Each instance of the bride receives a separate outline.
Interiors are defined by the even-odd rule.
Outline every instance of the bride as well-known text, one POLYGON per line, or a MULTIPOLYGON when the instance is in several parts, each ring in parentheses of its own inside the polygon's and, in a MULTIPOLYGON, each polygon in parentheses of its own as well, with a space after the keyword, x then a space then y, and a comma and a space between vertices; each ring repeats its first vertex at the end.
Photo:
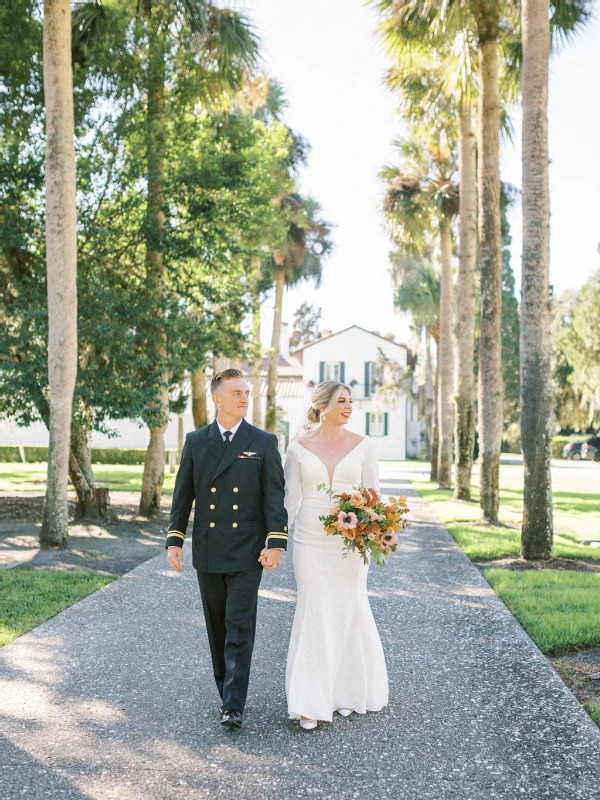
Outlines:
POLYGON ((316 727, 319 721, 331 721, 335 711, 346 717, 353 712, 380 711, 388 702, 388 682, 383 650, 367 597, 367 567, 358 553, 345 550, 341 536, 326 536, 318 515, 327 515, 332 502, 324 492, 316 490, 318 484, 325 483, 337 493, 361 486, 379 491, 378 464, 374 445, 367 439, 344 429, 352 413, 352 395, 350 387, 336 381, 325 381, 315 388, 307 419, 320 427, 289 444, 285 463, 286 503, 290 527, 293 531, 293 561, 297 587, 297 602, 287 660, 286 689, 289 717, 300 720, 301 727, 308 730, 316 727))

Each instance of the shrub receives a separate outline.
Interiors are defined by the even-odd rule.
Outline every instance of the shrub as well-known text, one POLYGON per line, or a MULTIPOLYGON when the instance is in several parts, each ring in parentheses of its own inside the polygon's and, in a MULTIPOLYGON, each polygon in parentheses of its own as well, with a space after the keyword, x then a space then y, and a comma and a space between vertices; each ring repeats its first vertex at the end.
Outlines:
MULTIPOLYGON (((140 465, 144 463, 146 448, 91 448, 92 464, 125 465, 140 465)), ((27 463, 38 463, 47 462, 48 450, 47 446, 32 446, 26 445, 24 449, 27 463)), ((0 463, 21 463, 19 448, 15 445, 0 445, 0 463)), ((169 452, 167 448, 166 453, 166 462, 168 464, 169 452)))

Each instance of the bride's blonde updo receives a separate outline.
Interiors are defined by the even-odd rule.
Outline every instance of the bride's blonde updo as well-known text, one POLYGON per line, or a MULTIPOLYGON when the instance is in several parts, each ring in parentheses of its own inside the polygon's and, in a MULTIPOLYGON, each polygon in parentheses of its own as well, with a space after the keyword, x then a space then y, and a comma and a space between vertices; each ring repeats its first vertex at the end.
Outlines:
POLYGON ((334 407, 341 393, 345 388, 352 397, 352 390, 350 386, 335 380, 330 380, 320 383, 314 390, 311 400, 311 406, 307 413, 307 417, 310 423, 315 424, 319 424, 334 407))

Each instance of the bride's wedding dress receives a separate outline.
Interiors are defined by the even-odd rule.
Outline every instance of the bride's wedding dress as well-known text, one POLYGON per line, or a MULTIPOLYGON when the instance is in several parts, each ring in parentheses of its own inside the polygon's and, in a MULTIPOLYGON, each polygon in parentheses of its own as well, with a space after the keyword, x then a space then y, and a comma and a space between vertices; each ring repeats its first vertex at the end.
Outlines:
MULTIPOLYGON (((361 713, 381 710, 388 702, 388 682, 383 650, 367 596, 367 567, 358 553, 344 551, 342 537, 326 534, 318 516, 327 514, 333 503, 325 493, 316 489, 319 483, 329 484, 328 470, 319 457, 295 441, 289 446, 285 463, 286 497, 289 525, 293 532, 293 561, 297 585, 297 602, 287 660, 286 691, 290 717, 329 721, 337 709, 348 709, 361 713)), ((364 439, 337 464, 333 474, 332 488, 337 494, 362 485, 379 491, 378 464, 375 449, 370 441, 364 439)))

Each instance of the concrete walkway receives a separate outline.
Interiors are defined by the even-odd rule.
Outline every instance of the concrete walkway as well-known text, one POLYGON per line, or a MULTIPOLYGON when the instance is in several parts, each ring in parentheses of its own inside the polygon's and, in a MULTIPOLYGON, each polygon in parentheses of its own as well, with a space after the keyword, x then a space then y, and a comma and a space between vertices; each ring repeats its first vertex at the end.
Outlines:
POLYGON ((294 608, 294 584, 291 563, 263 579, 254 665, 244 729, 238 733, 225 732, 216 724, 218 700, 211 674, 196 581, 189 563, 183 576, 167 570, 163 555, 143 564, 122 578, 2 649, 1 698, 5 739, 0 748, 0 798, 127 800, 230 798, 237 800, 286 800, 290 798, 389 798, 407 800, 513 800, 520 797, 559 800, 600 800, 600 732, 481 576, 398 474, 387 473, 383 491, 408 494, 416 524, 402 533, 403 548, 386 569, 372 569, 370 576, 371 602, 385 648, 390 678, 391 704, 387 711, 362 717, 339 718, 309 734, 287 720, 284 691, 285 654, 294 608))

